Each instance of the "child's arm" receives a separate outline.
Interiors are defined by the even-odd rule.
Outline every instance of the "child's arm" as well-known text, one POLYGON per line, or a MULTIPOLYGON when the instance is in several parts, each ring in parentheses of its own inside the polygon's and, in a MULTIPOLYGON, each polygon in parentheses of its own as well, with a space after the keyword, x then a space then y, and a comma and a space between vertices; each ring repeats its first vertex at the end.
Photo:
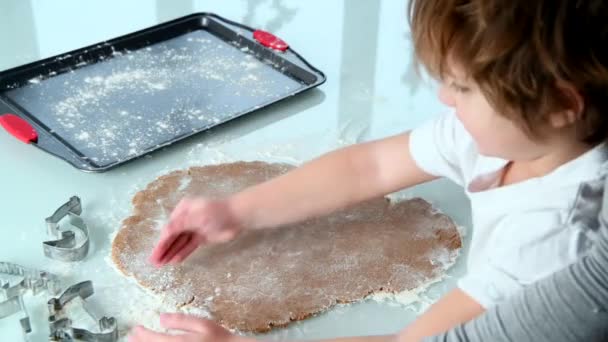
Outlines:
POLYGON ((474 300, 459 289, 455 289, 442 298, 430 308, 412 324, 396 335, 340 338, 318 341, 319 342, 416 342, 421 341, 426 337, 433 336, 444 332, 458 325, 471 320, 484 312, 484 308, 474 300))
POLYGON ((426 337, 433 336, 442 333, 474 318, 485 312, 482 306, 459 289, 455 289, 442 298, 430 308, 412 324, 396 335, 353 337, 330 339, 316 342, 417 342, 421 341, 426 337))
POLYGON ((476 301, 461 290, 457 288, 450 292, 433 305, 428 310, 409 326, 400 333, 400 337, 405 341, 418 341, 425 337, 433 336, 446 331, 460 324, 467 322, 480 315, 486 310, 476 301))
POLYGON ((419 169, 413 160, 409 151, 409 132, 399 135, 367 143, 350 146, 324 155, 282 176, 239 193, 231 201, 238 217, 244 219, 246 227, 259 228, 276 226, 302 220, 310 217, 322 215, 355 203, 387 194, 403 188, 409 187, 435 178, 419 169))
POLYGON ((426 173, 417 167, 409 151, 409 132, 399 135, 367 143, 350 146, 327 154, 281 176, 259 185, 255 186, 224 200, 210 200, 199 198, 182 200, 172 213, 169 222, 162 232, 158 243, 149 260, 158 267, 168 263, 180 263, 186 258, 200 245, 205 243, 222 242, 232 239, 243 229, 254 229, 278 226, 303 220, 315 216, 319 216, 358 202, 380 196, 436 178, 426 173))

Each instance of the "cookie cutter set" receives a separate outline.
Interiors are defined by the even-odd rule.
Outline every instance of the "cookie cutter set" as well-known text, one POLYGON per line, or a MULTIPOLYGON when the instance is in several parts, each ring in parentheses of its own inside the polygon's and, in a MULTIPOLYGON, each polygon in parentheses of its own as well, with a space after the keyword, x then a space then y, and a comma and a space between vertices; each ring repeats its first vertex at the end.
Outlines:
MULTIPOLYGON (((116 319, 112 317, 102 317, 98 322, 99 333, 75 327, 65 311, 66 305, 79 297, 82 304, 94 294, 93 283, 89 281, 82 282, 69 287, 60 295, 56 297, 61 287, 61 282, 59 277, 46 271, 31 269, 16 264, 5 262, 0 262, 0 275, 22 279, 16 283, 0 281, 0 319, 19 314, 21 315, 20 322, 24 340, 28 342, 28 334, 32 332, 30 317, 24 302, 24 295, 30 292, 34 295, 45 293, 53 296, 47 304, 49 314, 48 319, 50 334, 48 338, 52 341, 68 342, 77 340, 89 342, 114 342, 118 340, 118 329, 116 319)), ((82 260, 88 255, 90 243, 89 230, 81 216, 82 206, 80 197, 74 196, 45 220, 48 235, 52 236, 55 240, 46 241, 42 243, 45 256, 52 259, 64 262, 73 262, 82 260), (69 228, 63 229, 61 222, 68 220, 69 228)), ((90 314, 83 305, 83 309, 91 318, 95 319, 94 315, 90 314)))

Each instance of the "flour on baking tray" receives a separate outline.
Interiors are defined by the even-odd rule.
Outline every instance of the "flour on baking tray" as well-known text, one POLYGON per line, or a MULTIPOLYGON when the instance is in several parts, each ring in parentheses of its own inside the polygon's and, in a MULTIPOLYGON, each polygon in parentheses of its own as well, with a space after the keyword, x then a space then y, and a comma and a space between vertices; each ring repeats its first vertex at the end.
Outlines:
POLYGON ((271 61, 264 61, 253 55, 253 51, 233 46, 204 31, 195 31, 159 44, 133 51, 116 51, 102 61, 79 63, 74 70, 56 75, 42 75, 32 78, 27 86, 14 90, 16 99, 26 104, 38 99, 38 107, 32 109, 39 118, 53 133, 57 134, 94 162, 101 165, 128 159, 155 149, 176 139, 203 130, 300 89, 303 85, 280 72, 278 67, 271 61))

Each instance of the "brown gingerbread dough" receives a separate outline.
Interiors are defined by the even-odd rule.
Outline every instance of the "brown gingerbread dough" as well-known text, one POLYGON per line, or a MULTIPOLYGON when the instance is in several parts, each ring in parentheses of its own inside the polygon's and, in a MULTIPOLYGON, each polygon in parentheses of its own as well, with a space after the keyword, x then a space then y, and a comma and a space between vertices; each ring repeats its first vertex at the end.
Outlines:
POLYGON ((198 167, 170 173, 155 180, 133 197, 134 213, 125 220, 112 245, 112 260, 125 275, 135 278, 140 285, 169 298, 178 306, 184 305, 208 311, 214 319, 225 327, 245 331, 262 332, 300 320, 328 309, 337 304, 358 301, 375 292, 400 292, 416 288, 442 275, 444 268, 440 261, 454 256, 462 243, 455 225, 448 217, 433 210, 431 205, 419 198, 392 204, 382 197, 327 216, 280 228, 247 232, 230 243, 199 248, 183 265, 155 269, 147 261, 167 216, 182 197, 189 194, 211 197, 224 196, 280 175, 290 169, 290 165, 259 162, 240 162, 228 164, 198 167))

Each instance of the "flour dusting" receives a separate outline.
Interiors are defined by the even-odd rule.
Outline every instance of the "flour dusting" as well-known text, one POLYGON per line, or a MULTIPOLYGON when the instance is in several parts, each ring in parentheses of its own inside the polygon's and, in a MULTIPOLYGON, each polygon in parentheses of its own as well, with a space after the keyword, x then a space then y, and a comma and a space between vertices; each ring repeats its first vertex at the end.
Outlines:
POLYGON ((113 51, 112 55, 97 61, 83 61, 71 72, 33 77, 26 86, 8 91, 8 96, 23 104, 26 109, 36 114, 43 123, 93 162, 104 165, 132 158, 163 146, 175 139, 204 130, 297 91, 305 85, 286 75, 275 62, 265 60, 252 51, 228 44, 206 31, 194 31, 158 44, 132 51, 113 51))

